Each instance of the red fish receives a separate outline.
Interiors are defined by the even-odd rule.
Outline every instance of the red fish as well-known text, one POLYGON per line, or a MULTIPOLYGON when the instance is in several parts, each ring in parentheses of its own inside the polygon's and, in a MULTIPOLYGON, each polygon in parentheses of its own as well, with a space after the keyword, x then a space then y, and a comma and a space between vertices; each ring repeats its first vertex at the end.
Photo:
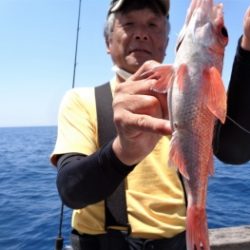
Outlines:
POLYGON ((224 123, 226 116, 226 93, 221 76, 223 65, 224 51, 228 41, 228 36, 227 31, 224 25, 223 10, 223 4, 214 5, 213 0, 192 0, 186 16, 185 23, 178 37, 176 57, 173 65, 165 65, 154 68, 150 73, 150 77, 159 79, 154 88, 155 92, 168 92, 168 107, 170 120, 173 132, 171 140, 169 156, 169 165, 177 167, 184 178, 184 184, 188 199, 186 231, 187 247, 188 250, 200 249, 209 250, 209 242, 206 212, 206 202, 208 177, 214 173, 212 143, 215 120, 218 119, 224 123))

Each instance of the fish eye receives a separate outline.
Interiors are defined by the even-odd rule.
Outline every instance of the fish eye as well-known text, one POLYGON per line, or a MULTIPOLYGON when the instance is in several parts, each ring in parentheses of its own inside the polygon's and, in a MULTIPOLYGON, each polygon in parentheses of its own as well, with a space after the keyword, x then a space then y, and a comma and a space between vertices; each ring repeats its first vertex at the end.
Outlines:
POLYGON ((224 37, 228 37, 228 33, 226 28, 223 26, 221 29, 221 33, 224 37))

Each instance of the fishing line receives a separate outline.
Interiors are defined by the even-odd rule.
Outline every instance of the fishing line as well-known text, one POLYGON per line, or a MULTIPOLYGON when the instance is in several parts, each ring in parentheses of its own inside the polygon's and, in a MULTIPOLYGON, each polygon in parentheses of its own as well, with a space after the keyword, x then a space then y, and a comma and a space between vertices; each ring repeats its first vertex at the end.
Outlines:
POLYGON ((243 131, 248 134, 250 134, 250 131, 242 126, 229 116, 228 115, 226 116, 228 120, 229 120, 239 128, 243 131))

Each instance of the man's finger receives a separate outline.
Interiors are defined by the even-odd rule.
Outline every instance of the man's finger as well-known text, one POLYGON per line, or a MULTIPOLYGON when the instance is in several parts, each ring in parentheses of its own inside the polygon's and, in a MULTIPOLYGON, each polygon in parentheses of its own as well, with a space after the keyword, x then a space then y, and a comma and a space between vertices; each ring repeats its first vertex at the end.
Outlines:
POLYGON ((130 121, 130 125, 129 123, 130 128, 139 129, 142 131, 154 133, 164 135, 171 135, 172 133, 172 131, 169 120, 161 119, 152 117, 147 115, 143 115, 131 114, 130 121))

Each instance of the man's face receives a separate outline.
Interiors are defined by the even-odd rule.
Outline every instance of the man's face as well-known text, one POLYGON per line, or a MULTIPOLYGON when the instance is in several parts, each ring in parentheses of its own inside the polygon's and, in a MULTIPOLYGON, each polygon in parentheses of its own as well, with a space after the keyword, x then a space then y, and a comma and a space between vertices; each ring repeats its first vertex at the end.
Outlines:
POLYGON ((168 42, 166 18, 162 15, 156 14, 146 7, 145 9, 139 10, 134 10, 125 14, 117 13, 116 15, 112 32, 107 43, 107 50, 111 55, 113 62, 119 67, 133 74, 146 60, 154 60, 159 62, 163 61, 165 54, 165 50, 168 42))

